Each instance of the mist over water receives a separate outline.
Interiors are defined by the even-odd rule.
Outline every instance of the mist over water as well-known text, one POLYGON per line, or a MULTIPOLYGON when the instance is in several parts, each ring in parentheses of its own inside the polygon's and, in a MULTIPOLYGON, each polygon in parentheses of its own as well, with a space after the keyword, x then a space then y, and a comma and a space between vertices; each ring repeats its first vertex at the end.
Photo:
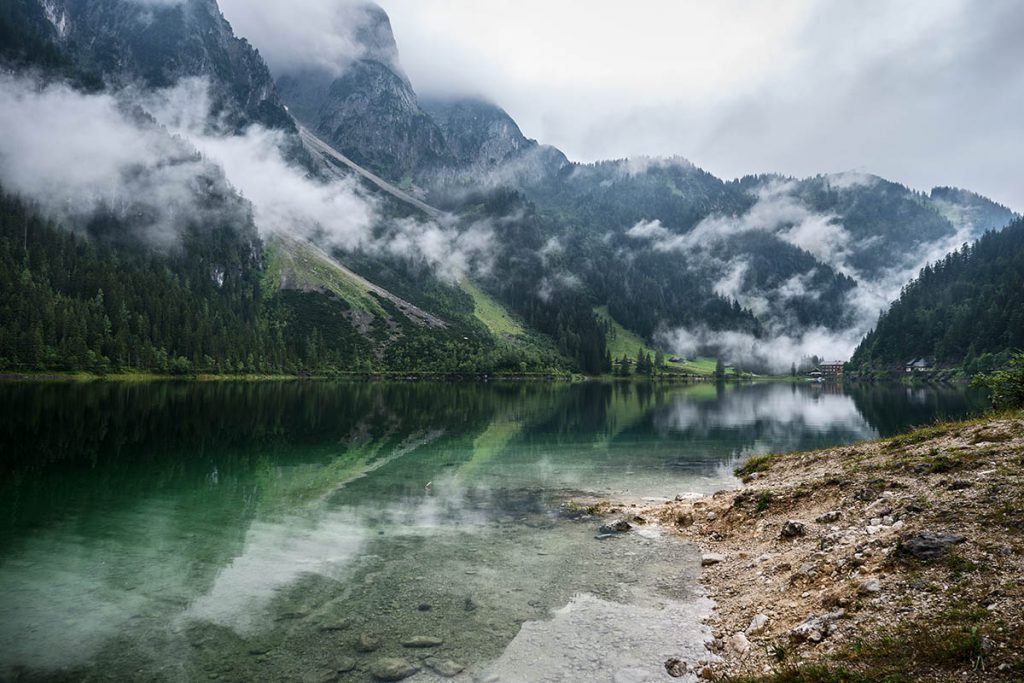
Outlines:
POLYGON ((381 656, 405 657, 423 670, 413 680, 441 679, 430 667, 449 658, 466 668, 453 681, 493 674, 514 681, 514 671, 592 680, 657 680, 668 656, 697 657, 707 634, 699 619, 710 607, 697 588, 698 556, 694 549, 652 528, 599 542, 594 536, 599 520, 572 520, 560 505, 569 499, 593 495, 627 503, 729 487, 736 462, 753 453, 813 448, 889 434, 904 427, 981 410, 983 397, 959 389, 839 388, 785 384, 666 386, 589 383, 581 385, 366 385, 314 383, 168 384, 0 385, 0 678, 77 679, 97 674, 123 679, 185 680, 326 679, 349 667, 341 680, 371 680, 369 669, 381 656), (415 651, 400 644, 415 635, 442 638, 441 647, 415 651), (353 647, 362 634, 380 640, 380 649, 366 654, 353 647))

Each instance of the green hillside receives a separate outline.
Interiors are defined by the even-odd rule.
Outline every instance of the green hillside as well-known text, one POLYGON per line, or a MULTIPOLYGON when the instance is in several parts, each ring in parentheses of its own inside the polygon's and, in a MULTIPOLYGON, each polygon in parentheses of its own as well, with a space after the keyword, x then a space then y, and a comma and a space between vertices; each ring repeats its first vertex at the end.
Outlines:
MULTIPOLYGON (((607 305, 594 308, 595 315, 608 325, 607 345, 613 360, 617 360, 624 355, 628 358, 635 359, 639 349, 654 357, 656 349, 647 344, 635 333, 625 328, 609 315, 607 305)), ((665 365, 667 370, 703 376, 710 376, 714 374, 717 359, 706 357, 699 357, 691 359, 685 359, 681 362, 673 362, 669 360, 671 353, 665 351, 665 365)))
POLYGON ((474 314, 496 338, 508 340, 524 336, 526 332, 522 325, 498 302, 480 289, 477 285, 467 278, 460 280, 460 288, 472 297, 474 308, 474 314))

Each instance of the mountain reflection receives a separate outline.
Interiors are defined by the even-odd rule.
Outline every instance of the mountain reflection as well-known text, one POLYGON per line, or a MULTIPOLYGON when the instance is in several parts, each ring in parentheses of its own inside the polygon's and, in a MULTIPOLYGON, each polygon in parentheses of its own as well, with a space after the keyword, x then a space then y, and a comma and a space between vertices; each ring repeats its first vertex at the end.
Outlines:
MULTIPOLYGON (((0 678, 23 674, 86 677, 95 670, 116 675, 145 640, 140 666, 156 673, 176 666, 189 679, 204 642, 263 652, 246 639, 276 637, 301 622, 311 635, 349 617, 355 595, 369 614, 401 614, 402 601, 428 585, 455 594, 456 615, 464 613, 455 574, 476 577, 473 602, 491 600, 503 610, 516 565, 533 558, 558 577, 569 555, 594 552, 591 533, 580 528, 574 548, 567 552, 557 502, 582 493, 629 499, 717 489, 732 483, 732 465, 746 453, 813 448, 886 434, 903 426, 980 409, 981 398, 964 390, 870 387, 841 390, 798 384, 666 386, 619 383, 476 385, 287 383, 0 385, 0 646, 0 678), (544 553, 522 555, 522 547, 543 547, 544 553)), ((513 610, 492 644, 507 643, 525 617, 513 610)), ((319 642, 309 634, 302 647, 319 642)))

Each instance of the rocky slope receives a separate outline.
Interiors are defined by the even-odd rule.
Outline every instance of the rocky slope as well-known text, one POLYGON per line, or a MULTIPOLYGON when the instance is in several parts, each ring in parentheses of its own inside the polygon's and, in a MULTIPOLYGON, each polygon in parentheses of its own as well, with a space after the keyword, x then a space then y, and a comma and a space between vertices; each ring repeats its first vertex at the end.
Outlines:
POLYGON ((257 51, 246 41, 235 36, 230 25, 222 16, 215 0, 185 0, 176 3, 138 2, 130 0, 42 0, 41 5, 51 26, 50 39, 82 69, 98 75, 109 89, 128 87, 161 88, 173 86, 183 78, 202 77, 210 81, 213 111, 229 129, 242 129, 253 122, 293 132, 294 125, 277 94, 271 74, 257 51))
POLYGON ((675 666, 677 674, 696 673, 711 680, 833 681, 969 681, 1020 680, 1024 673, 1024 481, 1024 413, 941 425, 889 439, 806 453, 751 458, 740 470, 746 486, 705 498, 687 498, 639 510, 639 516, 658 519, 703 548, 703 582, 717 606, 711 622, 715 636, 704 664, 675 666))
POLYGON ((420 107, 415 92, 400 66, 397 49, 387 14, 376 5, 367 5, 356 15, 358 24, 352 28, 354 40, 362 47, 360 58, 331 70, 320 65, 293 68, 280 74, 277 83, 283 97, 296 119, 356 163, 388 178, 398 180, 421 169, 433 169, 452 163, 453 159, 440 128, 420 107))

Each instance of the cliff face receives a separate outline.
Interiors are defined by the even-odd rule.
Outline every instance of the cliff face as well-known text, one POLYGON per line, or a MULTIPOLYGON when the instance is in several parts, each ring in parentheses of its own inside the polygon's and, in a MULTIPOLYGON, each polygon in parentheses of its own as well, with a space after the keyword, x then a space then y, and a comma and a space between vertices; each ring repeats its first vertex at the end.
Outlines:
POLYGON ((213 111, 228 128, 240 129, 252 123, 293 131, 294 125, 277 94, 272 76, 259 54, 248 42, 235 36, 230 25, 221 15, 215 0, 188 0, 167 4, 141 3, 130 0, 43 0, 42 7, 53 28, 53 36, 57 45, 85 70, 99 75, 108 87, 116 88, 134 85, 150 88, 170 87, 183 78, 204 77, 210 81, 213 111))
POLYGON ((450 163, 452 159, 439 126, 419 107, 415 94, 407 80, 386 63, 364 58, 352 64, 338 77, 321 68, 309 68, 284 74, 278 79, 278 87, 296 119, 353 161, 385 177, 395 179, 450 163))
POLYGON ((438 123, 457 163, 464 165, 474 164, 497 165, 524 151, 537 147, 536 141, 527 139, 522 133, 515 121, 501 108, 482 100, 469 98, 453 99, 424 99, 421 104, 424 110, 438 123))
POLYGON ((365 5, 354 15, 356 24, 350 28, 354 42, 360 47, 359 57, 348 64, 340 64, 334 69, 313 66, 291 69, 280 74, 277 87, 296 119, 338 150, 358 163, 383 176, 395 179, 452 163, 453 159, 440 128, 420 107, 415 92, 401 68, 389 18, 384 11, 375 5, 365 5))

